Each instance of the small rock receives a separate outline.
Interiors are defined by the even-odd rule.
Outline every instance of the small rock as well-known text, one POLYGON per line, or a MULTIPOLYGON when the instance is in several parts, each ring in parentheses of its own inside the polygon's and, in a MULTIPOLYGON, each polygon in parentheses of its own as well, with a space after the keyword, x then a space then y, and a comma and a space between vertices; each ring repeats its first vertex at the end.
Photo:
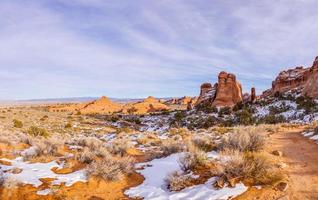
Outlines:
POLYGON ((283 156, 283 153, 280 151, 276 150, 272 152, 273 155, 281 157, 283 156))
POLYGON ((280 191, 285 192, 288 188, 288 183, 286 182, 282 182, 278 183, 275 187, 275 189, 280 191))

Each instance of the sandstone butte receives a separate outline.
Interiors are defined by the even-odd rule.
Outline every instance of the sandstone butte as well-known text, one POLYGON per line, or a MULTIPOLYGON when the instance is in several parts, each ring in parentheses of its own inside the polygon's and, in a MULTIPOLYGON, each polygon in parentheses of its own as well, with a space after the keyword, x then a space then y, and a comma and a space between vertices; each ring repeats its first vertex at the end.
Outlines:
POLYGON ((318 96, 318 92, 317 88, 318 84, 318 56, 314 61, 312 66, 308 68, 302 67, 304 66, 299 66, 292 69, 285 70, 279 73, 275 80, 272 83, 272 88, 267 90, 263 92, 262 97, 273 95, 277 93, 283 93, 292 90, 298 90, 302 92, 302 95, 306 95, 310 97, 317 98, 318 96))
POLYGON ((60 105, 54 106, 49 108, 49 111, 54 112, 80 112, 84 114, 91 114, 95 113, 104 114, 109 114, 114 112, 118 112, 122 109, 123 105, 121 104, 112 102, 108 97, 103 96, 99 99, 92 101, 93 102, 83 103, 74 104, 60 105))
POLYGON ((122 110, 123 113, 130 114, 143 114, 160 111, 169 110, 169 107, 161 102, 155 98, 151 96, 149 96, 149 97, 142 101, 134 103, 129 103, 125 105, 124 106, 122 110))
POLYGON ((242 87, 240 83, 236 80, 236 76, 233 74, 222 71, 222 72, 219 73, 218 78, 218 83, 214 84, 213 86, 209 83, 205 83, 201 85, 201 87, 200 94, 196 103, 196 105, 205 104, 207 103, 217 107, 231 107, 238 103, 243 101, 242 87))

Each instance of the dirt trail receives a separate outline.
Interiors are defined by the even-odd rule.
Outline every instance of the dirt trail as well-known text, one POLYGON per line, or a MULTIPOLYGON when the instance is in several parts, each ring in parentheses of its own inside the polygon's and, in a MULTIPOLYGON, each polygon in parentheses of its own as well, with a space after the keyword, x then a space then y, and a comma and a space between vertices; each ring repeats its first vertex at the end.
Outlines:
POLYGON ((301 130, 295 130, 291 131, 287 131, 276 133, 270 136, 270 148, 273 150, 279 150, 283 152, 282 161, 288 165, 285 169, 289 178, 289 187, 287 191, 287 196, 289 200, 318 200, 318 144, 310 139, 304 137, 300 134, 301 130))

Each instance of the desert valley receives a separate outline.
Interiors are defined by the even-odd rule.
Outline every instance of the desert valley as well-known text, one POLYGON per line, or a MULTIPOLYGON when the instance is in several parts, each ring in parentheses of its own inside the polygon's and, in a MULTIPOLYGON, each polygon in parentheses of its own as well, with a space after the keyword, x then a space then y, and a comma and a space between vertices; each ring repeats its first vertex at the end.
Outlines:
POLYGON ((318 45, 318 0, 70 0, 0 0, 0 200, 318 200, 318 45))
POLYGON ((318 56, 310 67, 297 67, 280 72, 273 82, 271 88, 257 96, 256 88, 251 88, 250 93, 243 94, 239 78, 230 73, 220 71, 217 83, 203 83, 198 90, 198 96, 162 99, 150 96, 142 100, 123 102, 114 101, 106 96, 88 102, 72 103, 63 102, 54 104, 38 103, 30 105, 2 105, 0 111, 0 200, 17 199, 60 199, 93 200, 140 199, 181 200, 185 199, 200 200, 218 200, 222 199, 249 200, 259 199, 274 200, 293 200, 318 199, 318 56))

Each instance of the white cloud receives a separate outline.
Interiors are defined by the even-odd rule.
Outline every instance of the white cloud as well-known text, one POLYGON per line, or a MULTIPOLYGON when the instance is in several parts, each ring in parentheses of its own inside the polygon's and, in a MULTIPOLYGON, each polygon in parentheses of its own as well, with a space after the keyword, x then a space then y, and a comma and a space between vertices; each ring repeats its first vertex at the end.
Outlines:
POLYGON ((314 9, 317 5, 316 1, 276 1, 272 0, 259 2, 251 1, 235 1, 228 3, 221 1, 212 2, 207 0, 191 1, 180 0, 174 1, 104 1, 100 0, 42 1, 32 1, 28 4, 23 4, 18 0, 5 0, 0 2, 0 76, 6 81, 5 88, 0 89, 0 99, 75 96, 107 95, 117 97, 132 97, 152 95, 168 96, 197 94, 201 82, 216 80, 217 72, 224 70, 236 73, 247 91, 254 85, 261 90, 268 88, 274 75, 284 67, 302 64, 309 65, 317 53, 317 44, 318 16, 314 9))

